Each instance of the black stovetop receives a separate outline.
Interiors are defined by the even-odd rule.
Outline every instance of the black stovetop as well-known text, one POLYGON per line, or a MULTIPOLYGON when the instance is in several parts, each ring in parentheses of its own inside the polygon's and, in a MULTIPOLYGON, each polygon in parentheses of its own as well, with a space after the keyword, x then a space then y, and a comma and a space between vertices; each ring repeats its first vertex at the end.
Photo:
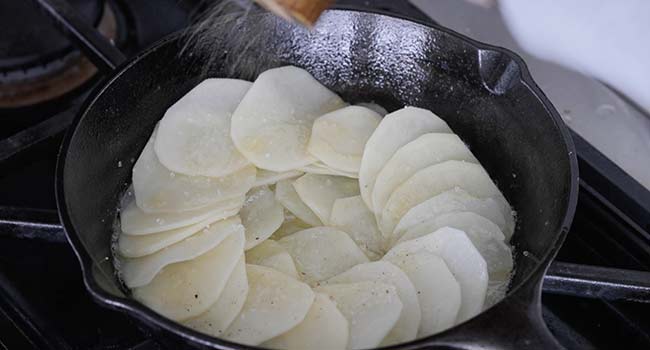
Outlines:
MULTIPOLYGON (((54 103, 17 110, 0 110, 2 125, 0 132, 0 349, 161 349, 161 345, 122 313, 101 307, 94 303, 84 288, 78 263, 58 223, 54 198, 54 171, 57 153, 64 129, 70 122, 80 101, 94 82, 54 103)), ((574 135, 580 163, 581 184, 579 201, 574 223, 565 243, 545 280, 543 299, 544 319, 559 341, 568 348, 619 348, 650 349, 650 280, 642 281, 647 275, 633 271, 650 271, 650 193, 579 137, 574 135)), ((156 0, 157 11, 150 11, 152 2, 145 0, 116 0, 108 2, 125 10, 124 20, 130 31, 119 45, 129 57, 159 38, 188 24, 192 6, 175 0, 156 0)), ((425 15, 406 2, 385 0, 381 1, 339 1, 345 5, 373 8, 426 20, 425 15)))

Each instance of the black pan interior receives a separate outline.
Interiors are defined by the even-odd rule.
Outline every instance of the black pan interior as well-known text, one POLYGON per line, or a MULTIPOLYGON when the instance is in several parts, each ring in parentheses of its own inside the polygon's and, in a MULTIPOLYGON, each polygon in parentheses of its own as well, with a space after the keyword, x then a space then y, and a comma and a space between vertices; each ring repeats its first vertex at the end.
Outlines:
POLYGON ((558 125, 558 117, 540 99, 539 93, 524 81, 523 62, 508 53, 458 39, 454 34, 415 23, 380 15, 347 11, 327 11, 313 32, 290 25, 269 15, 252 16, 239 23, 236 30, 215 31, 210 45, 196 48, 179 55, 184 43, 183 37, 172 38, 137 59, 118 74, 87 105, 62 154, 59 183, 60 204, 69 217, 68 233, 81 243, 108 279, 106 288, 120 294, 110 259, 110 240, 119 197, 130 181, 132 167, 156 123, 171 104, 205 77, 237 77, 251 80, 268 68, 291 64, 305 68, 324 84, 350 102, 374 101, 392 110, 408 105, 430 109, 447 121, 468 145, 493 178, 517 212, 518 224, 514 240, 517 267, 511 290, 524 283, 543 258, 553 252, 571 206, 572 162, 564 133, 558 125))

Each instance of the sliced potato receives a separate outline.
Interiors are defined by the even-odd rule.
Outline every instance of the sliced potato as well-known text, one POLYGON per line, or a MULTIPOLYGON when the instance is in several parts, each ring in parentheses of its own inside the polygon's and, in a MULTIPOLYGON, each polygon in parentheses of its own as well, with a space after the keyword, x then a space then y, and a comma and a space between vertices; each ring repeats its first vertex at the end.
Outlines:
POLYGON ((377 347, 393 328, 399 319, 403 306, 395 287, 389 284, 373 281, 362 281, 353 283, 325 285, 315 288, 316 292, 323 293, 329 296, 336 304, 338 308, 348 321, 349 327, 349 334, 348 349, 367 349, 377 347))
POLYGON ((384 234, 391 235, 397 224, 410 209, 430 198, 448 190, 458 187, 462 188, 469 194, 478 198, 494 198, 502 208, 503 212, 510 209, 509 205, 489 176, 479 164, 460 161, 451 160, 425 168, 419 171, 396 189, 390 197, 382 212, 381 219, 379 226, 384 234))
POLYGON ((311 174, 326 175, 342 176, 355 179, 358 178, 358 172, 349 172, 335 169, 326 165, 320 161, 315 162, 310 164, 303 167, 299 168, 300 171, 311 174))
POLYGON ((293 259, 285 248, 275 241, 270 239, 263 242, 252 249, 246 252, 246 259, 249 264, 264 266, 269 267, 286 274, 297 279, 299 278, 293 259))
POLYGON ((426 200, 410 209, 399 221, 394 231, 394 237, 397 238, 401 236, 412 227, 423 223, 440 215, 455 212, 473 212, 485 218, 498 225, 508 240, 512 234, 512 230, 514 225, 511 214, 504 215, 510 218, 510 224, 504 217, 501 206, 498 201, 492 198, 477 198, 471 195, 464 190, 457 187, 441 193, 426 200))
POLYGON ((121 256, 129 258, 135 258, 145 256, 151 254, 180 241, 204 229, 210 227, 208 226, 219 219, 215 220, 208 219, 193 225, 147 235, 132 235, 121 233, 118 238, 118 251, 121 256))
POLYGON ((363 103, 358 103, 355 105, 368 108, 379 114, 382 118, 383 117, 388 113, 386 109, 378 104, 373 102, 361 102, 363 103))
POLYGON ((248 345, 257 345, 284 333, 301 323, 310 309, 314 299, 314 294, 309 286, 289 276, 268 267, 247 264, 249 291, 243 307, 240 313, 231 324, 225 333, 224 338, 231 341, 248 345))
POLYGON ((302 175, 304 173, 298 170, 294 170, 283 172, 277 172, 261 169, 257 169, 257 174, 255 182, 253 187, 263 186, 267 185, 268 186, 276 184, 278 182, 283 180, 295 178, 302 175))
POLYGON ((359 186, 358 181, 344 177, 327 175, 305 174, 293 182, 293 186, 301 200, 315 213, 324 224, 328 224, 330 218, 333 205, 336 199, 354 196, 359 194, 359 186))
POLYGON ((301 199, 293 186, 293 180, 284 180, 277 183, 275 193, 277 201, 285 208, 302 221, 312 226, 319 226, 323 224, 319 218, 301 199))
POLYGON ((508 289, 509 284, 509 280, 504 281, 497 281, 488 283, 488 286, 486 294, 486 298, 484 306, 484 310, 489 308, 497 303, 502 300, 506 296, 508 289))
POLYGON ((280 227, 275 231, 271 237, 271 239, 278 240, 284 237, 299 231, 313 227, 298 218, 292 213, 285 209, 284 216, 285 216, 285 220, 280 227))
POLYGON ((372 281, 384 283, 394 286, 399 298, 403 305, 402 311, 398 320, 390 332, 382 341, 380 345, 385 346, 405 342, 415 339, 420 324, 421 314, 417 293, 413 284, 405 273, 399 268, 387 261, 377 261, 358 265, 342 273, 327 280, 325 284, 338 284, 351 283, 363 281, 372 281))
POLYGON ((433 165, 449 160, 456 160, 479 163, 460 138, 456 134, 442 133, 428 133, 421 136, 398 149, 379 172, 377 176, 372 194, 373 206, 375 213, 380 214, 389 198, 396 188, 420 170, 433 165))
POLYGON ((418 337, 428 336, 439 332, 451 327, 455 324, 461 304, 461 290, 458 283, 443 260, 436 255, 427 251, 422 250, 414 253, 404 254, 394 254, 386 255, 383 259, 391 262, 405 272, 416 289, 421 313, 421 319, 418 330, 418 337))
POLYGON ((195 317, 182 321, 184 325, 195 330, 217 337, 221 336, 239 313, 244 305, 248 291, 248 285, 245 260, 242 254, 216 302, 209 307, 205 312, 195 317))
POLYGON ((465 321, 481 312, 485 298, 488 280, 487 266, 485 261, 464 232, 453 228, 445 227, 434 232, 416 239, 401 243, 392 248, 385 256, 386 260, 393 261, 422 250, 432 253, 441 257, 460 285, 461 293, 461 304, 457 319, 458 323, 465 321))
POLYGON ((280 172, 292 170, 311 163, 316 160, 306 152, 314 120, 319 116, 345 106, 344 102, 335 94, 322 85, 305 70, 292 66, 286 66, 268 70, 260 74, 244 97, 234 113, 232 119, 231 136, 238 150, 259 168, 280 172))
POLYGON ((195 317, 207 311, 218 299, 237 264, 243 254, 244 238, 243 231, 235 231, 222 242, 206 253, 191 260, 168 265, 149 283, 143 286, 132 289, 133 297, 160 314, 175 321, 180 321, 195 317))
POLYGON ((145 235, 169 231, 196 224, 205 221, 217 221, 237 214, 243 204, 245 197, 244 195, 210 205, 206 207, 192 211, 168 213, 147 213, 143 211, 137 206, 133 195, 133 191, 129 188, 122 202, 120 213, 120 223, 122 232, 129 235, 145 235))
POLYGON ((155 142, 155 152, 162 164, 173 172, 194 176, 222 177, 238 171, 249 164, 248 160, 236 149, 230 137, 231 121, 232 114, 252 84, 251 82, 235 79, 214 78, 205 80, 191 90, 168 109, 160 122, 155 142))
POLYGON ((369 108, 358 106, 348 106, 323 115, 316 119, 313 125, 311 137, 308 147, 308 152, 328 166, 334 169, 352 173, 358 173, 363 152, 366 142, 381 120, 381 116, 369 108))
POLYGON ((248 194, 245 202, 239 214, 245 228, 246 240, 245 250, 251 249, 271 236, 281 225, 284 220, 284 209, 280 203, 276 201, 274 193, 267 186, 263 186, 252 189, 248 194))
POLYGON ((225 239, 234 233, 240 232, 243 233, 244 229, 238 216, 230 218, 212 223, 208 227, 193 235, 179 242, 169 246, 155 253, 139 258, 126 258, 120 259, 120 270, 122 278, 127 287, 131 288, 143 286, 147 284, 166 266, 175 263, 193 259, 205 253, 221 243, 225 239))
POLYGON ((372 193, 377 175, 386 163, 399 148, 423 134, 432 132, 451 133, 451 130, 443 120, 428 110, 414 107, 406 107, 385 116, 366 143, 359 171, 359 180, 362 198, 368 207, 374 212, 372 197, 372 193))
POLYGON ((347 346, 349 331, 348 321, 338 309, 333 301, 326 294, 316 293, 314 301, 304 320, 299 324, 287 332, 262 344, 263 347, 281 350, 302 350, 306 349, 321 350, 345 350, 347 346))
POLYGON ((335 201, 332 210, 329 224, 347 233, 371 260, 376 260, 382 256, 384 252, 383 248, 384 246, 383 238, 377 226, 374 215, 367 207, 360 196, 354 196, 352 197, 340 198, 335 201))
POLYGON ((368 262, 367 258, 355 243, 345 232, 329 227, 316 227, 309 229, 303 230, 283 238, 277 242, 284 246, 293 258, 301 278, 311 286, 345 271, 358 264, 368 262))
POLYGON ((224 200, 234 198, 245 194, 252 186, 255 180, 255 169, 252 165, 248 165, 224 177, 189 176, 173 172, 163 166, 158 160, 154 150, 154 139, 156 132, 154 132, 154 136, 150 139, 135 164, 133 170, 133 186, 137 205, 145 212, 172 212, 196 210, 224 200))
POLYGON ((508 245, 504 243, 504 236, 499 227, 487 219, 471 212, 453 212, 442 215, 418 225, 414 226, 405 233, 400 239, 398 243, 418 238, 427 234, 434 232, 443 227, 451 227, 465 232, 476 248, 487 263, 488 273, 490 282, 497 281, 505 281, 509 280, 513 265, 512 251, 508 245))

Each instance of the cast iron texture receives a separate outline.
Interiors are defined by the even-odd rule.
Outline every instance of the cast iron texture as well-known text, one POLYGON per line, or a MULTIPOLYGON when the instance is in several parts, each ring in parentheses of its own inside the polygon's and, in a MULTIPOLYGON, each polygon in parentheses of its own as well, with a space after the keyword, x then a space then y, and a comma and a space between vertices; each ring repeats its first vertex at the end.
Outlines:
POLYGON ((163 331, 170 340, 205 347, 228 349, 248 348, 200 334, 168 320, 129 298, 116 280, 111 261, 110 239, 120 196, 130 181, 132 167, 156 123, 171 104, 207 76, 253 79, 265 69, 290 64, 306 68, 320 81, 350 102, 375 101, 391 110, 410 105, 426 108, 441 116, 468 145, 497 183, 517 212, 518 224, 514 238, 516 270, 507 298, 477 317, 440 334, 389 348, 410 349, 427 347, 458 348, 484 347, 510 349, 559 347, 542 322, 539 295, 544 272, 563 241, 573 216, 577 200, 578 173, 574 147, 567 129, 551 104, 531 79, 522 60, 511 52, 476 42, 443 28, 377 14, 351 11, 332 10, 325 13, 313 31, 290 25, 270 15, 252 15, 236 23, 235 29, 215 28, 212 45, 179 55, 184 43, 182 35, 170 37, 118 69, 85 105, 68 134, 61 151, 57 172, 57 198, 60 215, 69 239, 80 259, 87 288, 100 303, 125 311, 157 331, 163 331))

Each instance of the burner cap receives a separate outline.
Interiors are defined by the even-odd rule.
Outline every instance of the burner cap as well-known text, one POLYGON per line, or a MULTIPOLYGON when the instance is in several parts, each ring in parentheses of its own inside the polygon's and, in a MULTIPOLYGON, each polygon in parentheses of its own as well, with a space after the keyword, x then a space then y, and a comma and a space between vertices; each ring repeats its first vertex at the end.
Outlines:
MULTIPOLYGON (((2 40, 0 40, 0 74, 18 70, 23 70, 42 65, 58 60, 71 53, 73 49, 69 41, 54 28, 52 21, 29 0, 0 0, 0 23, 2 23, 2 40)), ((80 16, 93 26, 97 24, 101 18, 104 0, 67 0, 77 11, 80 16)))

